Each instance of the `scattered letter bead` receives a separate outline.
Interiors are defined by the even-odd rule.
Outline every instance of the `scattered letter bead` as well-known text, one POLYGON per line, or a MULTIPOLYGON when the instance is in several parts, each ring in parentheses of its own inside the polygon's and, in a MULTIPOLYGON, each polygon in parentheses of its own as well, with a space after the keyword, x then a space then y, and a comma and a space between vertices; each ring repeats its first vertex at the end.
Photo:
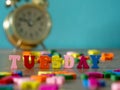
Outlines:
POLYGON ((56 84, 60 86, 63 85, 65 80, 63 76, 52 76, 54 77, 49 77, 46 79, 46 83, 49 84, 56 84))
POLYGON ((40 86, 38 90, 59 90, 59 86, 56 84, 44 84, 40 85, 40 86))
POLYGON ((88 81, 88 85, 90 89, 95 90, 99 87, 99 84, 97 79, 95 78, 89 78, 88 81))
POLYGON ((98 50, 88 50, 88 54, 91 55, 99 55, 100 53, 100 51, 98 50))
POLYGON ((83 87, 88 88, 88 79, 83 79, 82 82, 83 87))
POLYGON ((104 61, 111 60, 114 58, 114 54, 112 53, 102 53, 101 56, 100 60, 104 62, 104 61))
POLYGON ((104 78, 104 74, 103 74, 100 72, 87 72, 86 74, 87 74, 89 79, 91 77, 96 78, 104 78))
POLYGON ((0 90, 14 90, 14 86, 12 85, 0 85, 0 90))
POLYGON ((111 90, 120 90, 120 82, 115 82, 111 84, 111 90))

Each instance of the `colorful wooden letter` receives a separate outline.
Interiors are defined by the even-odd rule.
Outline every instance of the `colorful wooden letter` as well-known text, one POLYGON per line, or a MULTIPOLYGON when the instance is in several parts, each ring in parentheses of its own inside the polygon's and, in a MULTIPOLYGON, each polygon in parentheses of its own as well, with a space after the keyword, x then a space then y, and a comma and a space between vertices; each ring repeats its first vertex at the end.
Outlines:
POLYGON ((17 69, 17 66, 16 62, 19 61, 20 61, 20 56, 18 55, 9 55, 9 60, 12 61, 11 68, 13 70, 17 69))
POLYGON ((63 62, 62 58, 61 58, 57 55, 53 56, 52 57, 52 68, 55 69, 60 69, 62 65, 62 60, 63 62))
POLYGON ((40 69, 49 69, 50 67, 51 58, 49 56, 43 55, 44 56, 40 56, 39 59, 40 65, 40 69))
POLYGON ((25 55, 24 58, 23 62, 24 60, 24 66, 29 69, 33 68, 34 66, 35 60, 35 56, 30 56, 31 58, 31 60, 29 60, 29 55, 25 55))
POLYGON ((89 69, 89 65, 87 64, 86 59, 84 55, 82 55, 79 63, 77 66, 78 69, 83 69, 81 68, 85 69, 89 69))
POLYGON ((100 57, 102 56, 98 55, 90 55, 90 56, 92 60, 93 65, 92 68, 94 69, 98 69, 100 67, 98 65, 100 57))
POLYGON ((72 56, 64 55, 64 60, 65 58, 64 63, 64 68, 65 68, 69 69, 74 67, 74 58, 72 56))

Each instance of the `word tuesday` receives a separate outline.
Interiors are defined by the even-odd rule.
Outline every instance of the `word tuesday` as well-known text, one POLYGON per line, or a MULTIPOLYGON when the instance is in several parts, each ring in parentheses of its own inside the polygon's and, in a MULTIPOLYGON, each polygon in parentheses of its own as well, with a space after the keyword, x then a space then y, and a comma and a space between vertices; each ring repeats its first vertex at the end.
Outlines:
MULTIPOLYGON (((39 64, 40 69, 50 69, 50 64, 52 64, 52 69, 60 69, 62 66, 62 64, 64 68, 69 69, 74 67, 75 61, 73 57, 69 55, 64 55, 64 58, 59 57, 61 56, 55 55, 51 56, 51 57, 47 55, 41 55, 38 57, 37 55, 37 59, 35 55, 24 55, 23 54, 22 59, 20 55, 9 55, 9 59, 12 63, 11 64, 11 69, 15 69, 13 70, 17 69, 17 62, 20 62, 18 61, 23 60, 23 65, 28 69, 32 69, 36 63, 40 63, 39 64)), ((84 55, 82 55, 79 60, 77 67, 77 69, 89 69, 89 65, 87 63, 86 59, 84 55)), ((98 64, 100 57, 100 55, 90 55, 90 56, 92 60, 92 64, 93 64, 91 68, 97 69, 98 68, 99 68, 98 64)))

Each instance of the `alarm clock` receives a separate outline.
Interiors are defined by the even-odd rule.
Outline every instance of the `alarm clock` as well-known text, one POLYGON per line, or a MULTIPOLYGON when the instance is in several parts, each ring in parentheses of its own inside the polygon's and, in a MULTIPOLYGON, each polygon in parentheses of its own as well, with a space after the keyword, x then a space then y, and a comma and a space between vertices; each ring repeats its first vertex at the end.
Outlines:
MULTIPOLYGON (((40 43, 43 47, 44 46, 43 42, 44 40, 48 35, 50 31, 51 25, 51 20, 46 8, 47 7, 47 3, 46 0, 33 0, 33 2, 29 3, 27 3, 19 7, 16 7, 16 2, 19 3, 15 0, 14 1, 14 2, 10 0, 8 1, 11 1, 11 5, 15 4, 14 5, 16 8, 11 12, 9 14, 6 18, 3 23, 3 26, 9 41, 17 48, 19 48, 23 50, 30 50, 39 45, 40 43)), ((10 5, 6 5, 9 6, 10 6, 10 5)))

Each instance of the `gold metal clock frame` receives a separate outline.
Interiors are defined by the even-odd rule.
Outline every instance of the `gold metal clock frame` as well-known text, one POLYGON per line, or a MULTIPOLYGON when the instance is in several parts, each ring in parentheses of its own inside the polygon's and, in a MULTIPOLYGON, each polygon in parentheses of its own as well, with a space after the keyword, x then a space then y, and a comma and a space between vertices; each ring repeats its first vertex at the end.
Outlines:
MULTIPOLYGON (((32 0, 32 3, 26 4, 22 6, 17 8, 12 12, 8 15, 3 24, 5 32, 6 32, 8 39, 16 48, 19 48, 23 50, 30 50, 35 47, 39 45, 40 43, 43 48, 44 49, 46 49, 45 45, 43 44, 43 40, 47 37, 50 31, 51 25, 51 21, 48 13, 47 12, 45 6, 46 8, 47 4, 46 2, 43 3, 44 0, 32 0), (40 40, 31 42, 32 41, 24 40, 24 38, 20 37, 16 31, 17 28, 15 28, 15 22, 14 24, 15 16, 17 13, 18 12, 21 10, 31 7, 34 7, 38 9, 44 13, 44 14, 47 18, 47 23, 46 23, 47 25, 45 33, 41 38, 40 40)), ((13 0, 15 1, 17 0, 13 0)), ((15 2, 14 3, 15 5, 15 2)))

